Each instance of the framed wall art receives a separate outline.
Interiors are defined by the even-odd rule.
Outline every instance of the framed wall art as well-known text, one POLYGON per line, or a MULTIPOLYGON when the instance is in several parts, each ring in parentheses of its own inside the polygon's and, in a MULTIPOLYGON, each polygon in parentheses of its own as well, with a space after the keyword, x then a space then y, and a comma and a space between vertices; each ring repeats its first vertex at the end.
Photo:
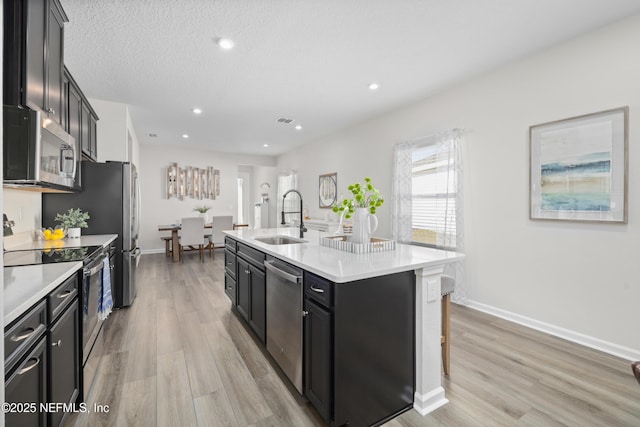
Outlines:
POLYGON ((337 173, 333 173, 329 174, 319 175, 319 208, 332 208, 336 202, 337 198, 337 173))
POLYGON ((536 219, 627 223, 628 107, 614 109, 533 126, 530 127, 530 219, 536 219))

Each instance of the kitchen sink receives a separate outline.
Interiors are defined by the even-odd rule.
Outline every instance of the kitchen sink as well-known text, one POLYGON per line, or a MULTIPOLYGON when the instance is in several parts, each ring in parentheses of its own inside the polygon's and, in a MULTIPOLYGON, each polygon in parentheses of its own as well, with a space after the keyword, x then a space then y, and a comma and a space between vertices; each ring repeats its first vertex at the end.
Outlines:
POLYGON ((304 243, 307 241, 300 239, 283 235, 274 235, 272 236, 267 236, 255 237, 254 240, 271 245, 280 245, 295 244, 304 243))

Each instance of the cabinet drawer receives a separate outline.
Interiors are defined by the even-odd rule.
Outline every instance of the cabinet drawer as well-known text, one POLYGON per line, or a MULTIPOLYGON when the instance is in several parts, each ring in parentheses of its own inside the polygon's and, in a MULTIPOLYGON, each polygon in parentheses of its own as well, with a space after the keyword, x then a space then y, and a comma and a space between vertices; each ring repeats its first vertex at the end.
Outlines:
POLYGON ((69 303, 75 299, 78 294, 77 278, 77 274, 73 274, 70 278, 48 295, 49 309, 49 316, 50 322, 53 322, 69 303))
POLYGON ((236 252, 237 248, 237 243, 234 239, 227 237, 225 237, 225 248, 229 250, 234 253, 236 252))
POLYGON ((245 259, 253 264, 257 267, 263 270, 265 269, 264 264, 265 258, 266 260, 266 255, 262 252, 252 248, 242 243, 237 243, 237 254, 242 255, 245 259))
POLYGON ((47 361, 46 340, 43 336, 31 351, 21 359, 12 372, 6 372, 5 393, 5 402, 11 404, 35 404, 37 407, 35 411, 11 411, 6 413, 4 421, 6 426, 47 426, 47 411, 40 411, 40 405, 47 402, 47 361))
POLYGON ((4 351, 5 357, 5 373, 7 373, 15 362, 24 354, 39 337, 43 335, 46 329, 46 305, 45 301, 41 301, 28 312, 24 314, 5 329, 4 351))
POLYGON ((332 307, 333 303, 333 283, 325 279, 305 271, 304 282, 304 292, 306 297, 310 298, 327 307, 332 307))
POLYGON ((225 249, 225 265, 226 273, 235 279, 236 277, 236 257, 235 253, 233 253, 226 248, 225 249))
POLYGON ((233 306, 237 305, 236 304, 236 280, 229 275, 230 274, 225 274, 225 292, 231 300, 233 306))

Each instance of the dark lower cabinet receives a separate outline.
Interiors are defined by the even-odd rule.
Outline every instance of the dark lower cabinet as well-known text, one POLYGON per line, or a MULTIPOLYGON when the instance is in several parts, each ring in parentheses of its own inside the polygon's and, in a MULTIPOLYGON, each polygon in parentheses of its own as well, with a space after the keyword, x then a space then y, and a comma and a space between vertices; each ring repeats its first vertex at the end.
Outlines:
MULTIPOLYGON (((62 404, 70 404, 75 402, 79 394, 81 365, 78 345, 80 341, 79 306, 76 300, 54 324, 50 329, 49 339, 49 360, 50 364, 49 401, 62 404)), ((54 411, 49 413, 51 426, 57 426, 62 423, 64 415, 69 411, 54 411)))
POLYGON ((237 298, 236 294, 237 290, 236 280, 235 280, 227 273, 225 273, 225 292, 230 299, 233 306, 237 305, 236 304, 237 298))
POLYGON ((6 377, 5 388, 5 401, 8 406, 4 412, 6 426, 47 426, 46 412, 40 410, 40 403, 47 403, 47 337, 42 337, 31 351, 17 365, 6 377))
POLYGON ((237 310, 246 321, 249 321, 250 303, 250 271, 248 262, 239 257, 237 260, 237 310))
POLYGON ((5 400, 9 405, 5 411, 5 426, 43 426, 56 427, 64 424, 66 416, 78 401, 82 376, 80 306, 78 296, 78 275, 74 273, 53 291, 5 328, 5 400))
POLYGON ((326 422, 330 422, 332 403, 332 342, 331 313, 309 299, 305 299, 305 312, 304 325, 305 339, 304 354, 305 376, 305 395, 326 422))
POLYGON ((263 343, 266 341, 266 275, 264 270, 256 268, 252 265, 249 265, 250 277, 250 309, 249 324, 256 333, 263 343))

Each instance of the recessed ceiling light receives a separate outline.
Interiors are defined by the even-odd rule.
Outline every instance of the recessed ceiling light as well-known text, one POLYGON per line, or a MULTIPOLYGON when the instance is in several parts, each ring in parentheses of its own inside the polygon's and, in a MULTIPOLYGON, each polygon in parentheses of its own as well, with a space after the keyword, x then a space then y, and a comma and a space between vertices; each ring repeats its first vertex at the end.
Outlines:
POLYGON ((202 114, 202 109, 196 107, 192 109, 192 112, 197 115, 202 114))
POLYGON ((374 82, 373 82, 369 84, 368 87, 370 90, 374 91, 378 89, 379 89, 379 84, 374 82))
POLYGON ((226 38, 219 38, 215 41, 221 49, 225 50, 229 50, 233 48, 235 43, 231 40, 226 38))
POLYGON ((189 138, 189 135, 187 134, 182 134, 182 138, 187 139, 189 138))
POLYGON ((301 130, 302 128, 302 126, 300 125, 296 125, 295 128, 297 130, 301 130))
POLYGON ((269 145, 267 144, 263 144, 263 147, 269 147, 269 145))

